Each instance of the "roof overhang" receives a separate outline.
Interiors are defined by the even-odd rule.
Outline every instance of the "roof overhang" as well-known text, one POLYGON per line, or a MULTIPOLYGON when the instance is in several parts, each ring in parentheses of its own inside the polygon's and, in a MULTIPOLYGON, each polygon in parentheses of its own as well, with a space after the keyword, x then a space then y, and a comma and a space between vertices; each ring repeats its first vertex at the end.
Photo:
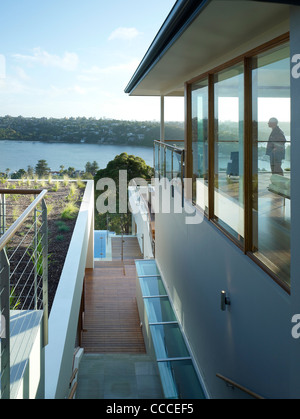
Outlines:
POLYGON ((290 5, 296 2, 241 0, 178 0, 174 6, 126 88, 124 92, 134 96, 183 96, 185 82, 201 74, 289 31, 290 5))

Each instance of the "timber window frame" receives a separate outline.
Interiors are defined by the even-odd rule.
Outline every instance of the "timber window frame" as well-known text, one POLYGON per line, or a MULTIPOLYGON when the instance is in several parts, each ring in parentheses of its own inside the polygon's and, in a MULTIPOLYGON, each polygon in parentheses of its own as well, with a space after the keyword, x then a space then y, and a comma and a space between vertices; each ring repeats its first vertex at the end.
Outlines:
POLYGON ((240 248, 243 253, 248 256, 268 274, 288 293, 290 293, 290 285, 285 281, 274 273, 271 269, 256 256, 253 247, 253 217, 252 213, 253 205, 253 111, 252 82, 253 64, 254 58, 263 53, 271 51, 277 47, 288 45, 290 38, 288 32, 219 66, 190 80, 185 83, 185 144, 186 160, 185 164, 186 172, 186 177, 193 178, 193 162, 192 139, 193 132, 192 115, 192 98, 193 86, 207 80, 208 82, 208 110, 207 108, 208 119, 208 208, 201 208, 190 195, 185 198, 192 200, 197 209, 202 212, 206 218, 240 248), (216 147, 215 140, 216 136, 215 111, 215 82, 216 76, 222 72, 239 65, 243 65, 244 77, 243 114, 244 118, 243 137, 244 142, 243 153, 243 176, 244 230, 244 237, 242 241, 235 237, 216 220, 215 213, 215 152, 216 147))

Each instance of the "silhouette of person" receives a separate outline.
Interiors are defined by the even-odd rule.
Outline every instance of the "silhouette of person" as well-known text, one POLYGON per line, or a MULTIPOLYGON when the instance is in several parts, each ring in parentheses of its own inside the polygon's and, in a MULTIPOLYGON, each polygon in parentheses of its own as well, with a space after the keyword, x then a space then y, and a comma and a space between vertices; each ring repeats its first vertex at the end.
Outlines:
POLYGON ((278 120, 275 118, 271 118, 268 123, 268 125, 272 130, 268 142, 267 146, 266 153, 270 158, 270 163, 272 174, 279 174, 283 176, 282 162, 285 158, 285 145, 286 139, 283 131, 279 128, 278 124, 278 120))

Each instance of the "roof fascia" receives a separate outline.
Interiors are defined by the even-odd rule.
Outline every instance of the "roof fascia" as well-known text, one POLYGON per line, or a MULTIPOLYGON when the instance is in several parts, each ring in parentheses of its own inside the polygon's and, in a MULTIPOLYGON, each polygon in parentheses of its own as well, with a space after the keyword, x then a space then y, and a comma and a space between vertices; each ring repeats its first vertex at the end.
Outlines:
POLYGON ((131 93, 135 88, 146 76, 165 53, 172 46, 185 30, 192 22, 212 0, 186 0, 179 0, 175 4, 149 48, 136 71, 125 89, 125 93, 131 93))

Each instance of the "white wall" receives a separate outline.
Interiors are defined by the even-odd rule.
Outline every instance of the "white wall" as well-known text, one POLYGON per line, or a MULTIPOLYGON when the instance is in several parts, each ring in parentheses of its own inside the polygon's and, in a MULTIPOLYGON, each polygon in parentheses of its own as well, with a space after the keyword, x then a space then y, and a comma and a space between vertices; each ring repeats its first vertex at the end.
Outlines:
POLYGON ((221 374, 267 398, 283 398, 288 397, 290 341, 290 296, 284 291, 248 257, 205 218, 202 223, 194 225, 186 225, 185 213, 181 214, 156 214, 156 259, 178 316, 188 340, 210 395, 217 398, 231 398, 246 397, 243 392, 229 389, 215 374, 221 374), (231 300, 231 306, 224 313, 220 308, 220 295, 222 290, 226 291, 231 300))
MULTIPOLYGON (((149 219, 147 213, 147 209, 143 200, 138 200, 139 193, 133 187, 129 187, 128 192, 130 201, 135 201, 136 208, 132 208, 134 213, 132 213, 133 220, 137 233, 137 237, 141 251, 145 259, 149 258, 153 258, 153 252, 151 239, 152 239, 151 227, 149 223, 149 219), (136 211, 137 208, 140 211, 136 211)), ((140 189, 146 195, 148 191, 148 186, 140 189)), ((134 234, 134 231, 131 233, 134 234)))
POLYGON ((69 383, 72 373, 72 366, 74 350, 82 292, 83 282, 86 267, 92 268, 94 250, 93 245, 94 195, 94 181, 88 181, 72 238, 52 307, 49 319, 49 343, 46 348, 45 369, 45 399, 62 399, 68 396, 69 383))

